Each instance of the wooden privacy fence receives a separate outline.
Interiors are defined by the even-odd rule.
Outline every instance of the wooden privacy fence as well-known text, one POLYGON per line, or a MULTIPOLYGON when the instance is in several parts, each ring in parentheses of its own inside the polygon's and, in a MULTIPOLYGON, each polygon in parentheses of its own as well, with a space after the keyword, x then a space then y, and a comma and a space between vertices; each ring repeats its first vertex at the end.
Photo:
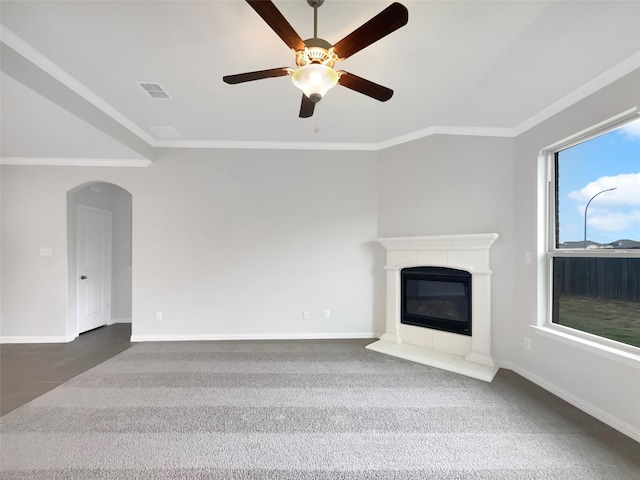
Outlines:
POLYGON ((640 302, 640 258, 614 258, 592 257, 555 257, 553 261, 554 283, 554 293, 563 293, 569 295, 584 296, 634 302, 640 302))

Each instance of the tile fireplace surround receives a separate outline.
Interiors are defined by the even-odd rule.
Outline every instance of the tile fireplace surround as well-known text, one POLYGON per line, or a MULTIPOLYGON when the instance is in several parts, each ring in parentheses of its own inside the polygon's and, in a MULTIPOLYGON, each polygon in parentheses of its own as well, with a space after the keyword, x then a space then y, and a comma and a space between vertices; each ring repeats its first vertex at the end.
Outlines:
POLYGON ((383 238, 377 240, 387 249, 386 280, 386 332, 380 340, 367 346, 371 350, 491 382, 498 370, 491 355, 491 271, 489 267, 489 249, 498 237, 497 233, 383 238), (472 274, 472 336, 462 335, 400 323, 401 307, 400 270, 410 267, 447 267, 466 271, 472 274))

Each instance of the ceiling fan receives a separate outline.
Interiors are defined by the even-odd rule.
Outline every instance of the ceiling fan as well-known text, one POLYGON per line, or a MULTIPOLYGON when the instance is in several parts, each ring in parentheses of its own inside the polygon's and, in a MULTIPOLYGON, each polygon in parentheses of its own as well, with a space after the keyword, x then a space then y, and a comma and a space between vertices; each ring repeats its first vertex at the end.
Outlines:
POLYGON ((408 10, 399 3, 394 3, 334 45, 317 36, 317 10, 325 0, 306 0, 314 10, 314 37, 303 41, 276 7, 271 0, 245 0, 274 31, 296 54, 296 69, 284 67, 225 76, 222 78, 225 83, 234 84, 263 79, 290 75, 295 86, 301 89, 303 93, 299 117, 306 118, 313 116, 315 104, 320 101, 329 89, 338 84, 383 102, 389 100, 393 94, 393 90, 347 72, 334 70, 335 63, 345 59, 407 24, 408 20, 408 10))

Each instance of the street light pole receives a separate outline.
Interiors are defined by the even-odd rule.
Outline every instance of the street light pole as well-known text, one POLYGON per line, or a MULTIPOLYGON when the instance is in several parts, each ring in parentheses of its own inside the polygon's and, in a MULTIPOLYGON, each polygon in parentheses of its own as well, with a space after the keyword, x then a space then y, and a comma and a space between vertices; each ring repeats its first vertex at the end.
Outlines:
POLYGON ((589 205, 593 199, 602 193, 615 190, 618 188, 616 187, 608 189, 604 190, 603 190, 597 193, 590 199, 585 208, 584 221, 584 243, 583 248, 587 249, 586 241, 587 243, 587 212, 589 205))

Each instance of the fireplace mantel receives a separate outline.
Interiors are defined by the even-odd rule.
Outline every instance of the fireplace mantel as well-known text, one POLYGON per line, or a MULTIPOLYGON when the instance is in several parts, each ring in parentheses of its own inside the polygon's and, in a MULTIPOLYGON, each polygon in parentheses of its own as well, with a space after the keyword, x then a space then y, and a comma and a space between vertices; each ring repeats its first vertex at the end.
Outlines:
POLYGON ((386 331, 379 341, 367 346, 371 350, 452 371, 490 382, 498 370, 491 355, 491 276, 489 252, 491 246, 498 237, 498 233, 382 238, 378 240, 387 249, 386 280, 386 331), (472 276, 472 337, 425 328, 400 324, 400 271, 404 268, 419 266, 445 267, 468 271, 472 276))

